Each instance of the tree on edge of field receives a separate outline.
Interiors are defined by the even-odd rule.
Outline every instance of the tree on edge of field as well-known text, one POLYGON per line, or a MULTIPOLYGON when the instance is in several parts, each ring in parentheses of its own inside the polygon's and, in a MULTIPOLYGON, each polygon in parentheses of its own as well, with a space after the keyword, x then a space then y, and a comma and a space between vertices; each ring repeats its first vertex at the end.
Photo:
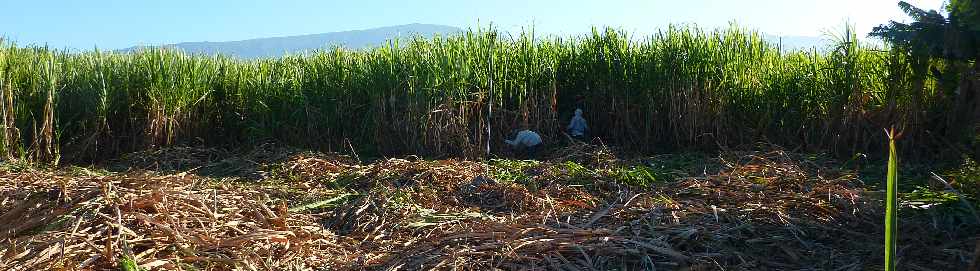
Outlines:
MULTIPOLYGON (((952 103, 947 133, 940 136, 950 136, 956 138, 974 138, 976 131, 975 127, 980 125, 980 72, 980 48, 980 0, 950 0, 945 4, 946 16, 935 10, 923 10, 902 0, 897 5, 913 20, 910 24, 891 21, 886 25, 881 25, 873 29, 869 36, 880 38, 893 45, 893 49, 904 54, 910 60, 912 72, 912 95, 917 98, 924 89, 926 77, 931 75, 941 83, 947 85, 946 101, 952 103), (941 64, 932 60, 941 60, 941 64)), ((980 146, 974 142, 975 155, 980 156, 980 146)), ((894 100, 888 102, 893 105, 894 100)))

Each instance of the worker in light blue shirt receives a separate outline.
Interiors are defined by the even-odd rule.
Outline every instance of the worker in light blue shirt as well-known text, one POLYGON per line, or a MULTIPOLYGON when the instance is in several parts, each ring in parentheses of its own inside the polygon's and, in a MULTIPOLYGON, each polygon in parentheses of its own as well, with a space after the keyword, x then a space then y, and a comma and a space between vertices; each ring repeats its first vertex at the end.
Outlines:
POLYGON ((523 130, 518 132, 514 140, 506 140, 504 141, 514 149, 522 153, 526 156, 530 158, 536 158, 537 151, 542 144, 542 140, 540 136, 536 133, 532 131, 528 130, 523 130))
POLYGON ((580 109, 575 109, 574 116, 568 126, 567 129, 570 135, 574 138, 579 140, 583 140, 585 136, 585 133, 588 128, 587 122, 582 116, 583 111, 580 109))

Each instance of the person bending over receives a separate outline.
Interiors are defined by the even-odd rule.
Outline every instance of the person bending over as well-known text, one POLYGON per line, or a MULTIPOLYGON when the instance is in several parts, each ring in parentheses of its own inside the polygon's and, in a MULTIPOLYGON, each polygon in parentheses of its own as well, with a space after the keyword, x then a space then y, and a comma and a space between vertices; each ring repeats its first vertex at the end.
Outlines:
POLYGON ((528 130, 523 130, 518 132, 514 140, 505 140, 505 142, 513 148, 524 156, 532 159, 536 158, 537 152, 540 147, 542 140, 540 136, 536 133, 532 131, 528 130))

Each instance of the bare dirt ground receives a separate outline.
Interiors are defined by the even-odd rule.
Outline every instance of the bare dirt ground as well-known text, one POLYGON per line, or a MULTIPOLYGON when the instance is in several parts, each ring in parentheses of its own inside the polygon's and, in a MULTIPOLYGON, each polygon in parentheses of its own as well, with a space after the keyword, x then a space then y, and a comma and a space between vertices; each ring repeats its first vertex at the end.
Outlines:
MULTIPOLYGON (((784 151, 775 146, 761 146, 745 151, 726 151, 716 155, 680 154, 621 160, 605 147, 580 144, 557 150, 540 162, 512 160, 465 161, 404 158, 360 162, 350 157, 263 146, 246 153, 231 153, 210 149, 174 148, 138 153, 99 166, 46 169, 8 165, 0 173, 0 269, 7 270, 417 270, 421 269, 512 270, 879 270, 883 261, 883 212, 880 193, 872 191, 875 176, 863 176, 854 164, 784 151)), ((965 270, 974 258, 980 226, 953 203, 906 209, 900 213, 899 267, 908 270, 965 270)))

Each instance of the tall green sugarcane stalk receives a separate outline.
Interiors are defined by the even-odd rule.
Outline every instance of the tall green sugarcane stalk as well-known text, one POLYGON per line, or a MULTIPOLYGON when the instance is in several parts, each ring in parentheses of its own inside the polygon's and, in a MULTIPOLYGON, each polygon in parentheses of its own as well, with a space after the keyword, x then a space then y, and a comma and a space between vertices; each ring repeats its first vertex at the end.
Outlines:
POLYGON ((898 159, 897 154, 896 141, 899 135, 895 133, 894 127, 886 133, 889 139, 889 155, 887 171, 886 205, 885 230, 885 271, 891 271, 896 270, 897 232, 897 205, 898 159))

